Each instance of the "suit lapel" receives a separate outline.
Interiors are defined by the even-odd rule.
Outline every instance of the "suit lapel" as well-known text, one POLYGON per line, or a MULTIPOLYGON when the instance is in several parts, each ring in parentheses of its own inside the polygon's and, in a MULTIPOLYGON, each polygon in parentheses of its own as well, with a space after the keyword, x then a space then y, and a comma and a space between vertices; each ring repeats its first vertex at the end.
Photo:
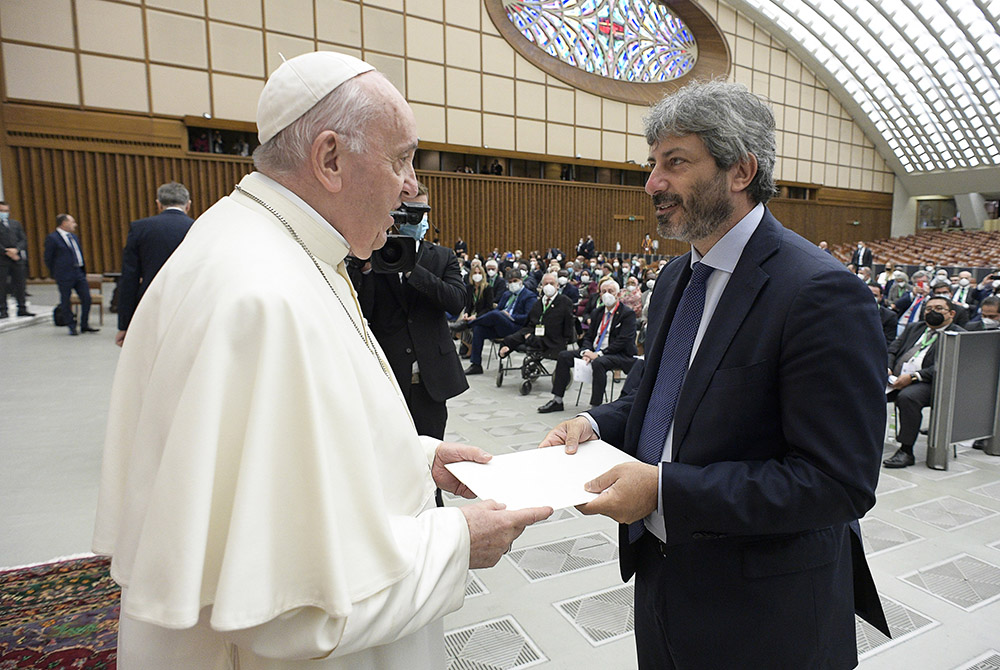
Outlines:
POLYGON ((759 292, 767 282, 770 276, 759 267, 763 261, 777 251, 780 245, 777 224, 765 209, 765 217, 747 244, 723 293, 690 368, 685 377, 674 418, 672 446, 674 460, 678 460, 680 448, 695 412, 712 378, 734 337, 753 305, 759 292))

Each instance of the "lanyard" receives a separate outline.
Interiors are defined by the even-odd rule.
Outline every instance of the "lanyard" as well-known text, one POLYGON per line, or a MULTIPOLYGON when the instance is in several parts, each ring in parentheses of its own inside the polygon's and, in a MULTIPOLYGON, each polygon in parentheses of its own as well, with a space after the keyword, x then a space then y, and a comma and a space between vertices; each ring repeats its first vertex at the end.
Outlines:
POLYGON ((928 328, 921 337, 916 346, 916 350, 913 357, 917 356, 937 340, 938 332, 928 328))
POLYGON ((603 342, 604 337, 609 329, 616 311, 620 303, 616 302, 614 307, 610 313, 606 311, 600 327, 597 340, 595 344, 595 351, 599 351, 603 342))

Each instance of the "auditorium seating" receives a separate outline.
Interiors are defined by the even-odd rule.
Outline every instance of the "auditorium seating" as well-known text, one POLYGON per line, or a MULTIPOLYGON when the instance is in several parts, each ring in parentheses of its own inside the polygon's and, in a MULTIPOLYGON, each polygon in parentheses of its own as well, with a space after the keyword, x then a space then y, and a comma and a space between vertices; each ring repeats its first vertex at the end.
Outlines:
MULTIPOLYGON (((1000 267, 1000 231, 933 231, 913 235, 865 242, 872 251, 876 263, 883 263, 889 260, 901 265, 924 265, 968 267, 1000 267)), ((834 245, 831 249, 834 256, 846 264, 851 258, 856 242, 834 245)))

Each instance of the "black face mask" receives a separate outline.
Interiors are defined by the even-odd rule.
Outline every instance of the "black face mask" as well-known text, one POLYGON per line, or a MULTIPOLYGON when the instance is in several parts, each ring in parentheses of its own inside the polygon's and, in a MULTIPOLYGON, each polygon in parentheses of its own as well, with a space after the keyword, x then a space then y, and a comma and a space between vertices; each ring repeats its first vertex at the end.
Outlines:
POLYGON ((928 311, 925 315, 925 321, 928 326, 935 327, 939 326, 943 323, 945 319, 944 315, 939 312, 933 311, 928 311))

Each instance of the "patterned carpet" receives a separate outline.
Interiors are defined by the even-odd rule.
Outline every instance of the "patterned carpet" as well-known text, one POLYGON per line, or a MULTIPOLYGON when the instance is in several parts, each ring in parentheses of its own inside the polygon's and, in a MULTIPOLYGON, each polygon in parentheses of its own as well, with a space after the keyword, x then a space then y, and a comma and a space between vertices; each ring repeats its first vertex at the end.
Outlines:
POLYGON ((111 670, 116 667, 117 628, 120 590, 108 575, 109 559, 101 556, 69 560, 0 572, 0 670, 49 670, 66 669, 111 670))

